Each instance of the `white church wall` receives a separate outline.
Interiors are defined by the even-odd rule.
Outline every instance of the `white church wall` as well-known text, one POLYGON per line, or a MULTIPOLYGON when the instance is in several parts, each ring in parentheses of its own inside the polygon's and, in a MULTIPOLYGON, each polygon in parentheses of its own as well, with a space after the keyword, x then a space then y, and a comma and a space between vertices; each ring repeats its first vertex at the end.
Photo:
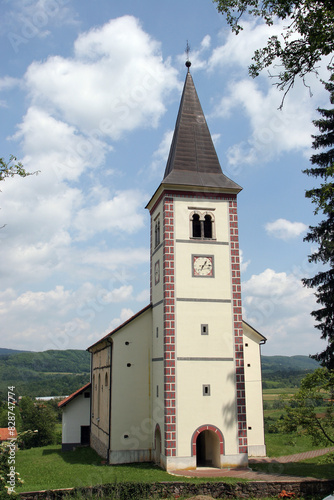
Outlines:
POLYGON ((191 452, 191 438, 196 429, 204 425, 214 425, 222 432, 224 440, 224 454, 229 455, 238 454, 237 445, 236 406, 234 379, 234 361, 178 361, 177 367, 178 401, 183 401, 177 414, 178 429, 182 430, 178 436, 178 455, 187 457, 191 452), (203 385, 210 385, 210 395, 203 395, 203 385))
POLYGON ((234 341, 232 327, 232 319, 231 304, 227 304, 211 302, 206 303, 204 309, 199 307, 198 303, 194 302, 183 302, 181 301, 177 303, 177 318, 176 320, 178 334, 178 356, 197 356, 201 357, 218 355, 227 358, 233 358, 234 354, 234 341), (202 334, 202 325, 207 325, 205 334, 202 334))
POLYGON ((246 409, 248 434, 248 452, 249 456, 265 456, 266 452, 264 431, 263 410, 262 383, 260 345, 260 336, 251 328, 247 324, 243 323, 244 337, 244 352, 245 374, 246 402, 246 409))
POLYGON ((113 351, 112 374, 113 383, 112 390, 111 416, 112 420, 111 426, 110 457, 110 463, 123 463, 142 460, 149 460, 152 446, 152 421, 150 413, 152 392, 150 371, 152 351, 151 341, 152 323, 152 311, 148 309, 113 335, 113 351))

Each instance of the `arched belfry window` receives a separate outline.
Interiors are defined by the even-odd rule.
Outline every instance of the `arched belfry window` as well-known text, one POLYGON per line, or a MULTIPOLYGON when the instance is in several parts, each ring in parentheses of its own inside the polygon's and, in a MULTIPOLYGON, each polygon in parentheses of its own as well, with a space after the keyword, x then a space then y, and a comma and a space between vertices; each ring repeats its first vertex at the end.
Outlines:
POLYGON ((215 239, 214 217, 212 213, 207 212, 203 213, 198 211, 191 213, 190 218, 190 238, 207 239, 215 239))
POLYGON ((192 237, 197 238, 201 238, 201 226, 200 215, 196 213, 194 213, 192 219, 192 237))
POLYGON ((212 219, 211 215, 207 214, 206 214, 204 218, 204 238, 212 238, 212 219))

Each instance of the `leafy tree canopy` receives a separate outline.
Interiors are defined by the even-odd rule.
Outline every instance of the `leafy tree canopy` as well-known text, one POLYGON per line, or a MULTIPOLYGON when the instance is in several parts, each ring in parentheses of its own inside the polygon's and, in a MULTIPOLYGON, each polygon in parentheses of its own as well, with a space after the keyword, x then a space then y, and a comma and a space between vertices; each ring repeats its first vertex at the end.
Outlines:
POLYGON ((11 154, 9 162, 5 162, 4 158, 0 158, 0 181, 2 181, 9 177, 13 177, 16 175, 18 175, 22 177, 25 177, 29 175, 33 175, 31 173, 27 173, 23 166, 21 162, 17 162, 17 158, 11 154))
POLYGON ((237 34, 243 29, 240 23, 241 17, 246 14, 263 19, 267 25, 271 26, 277 18, 286 20, 287 24, 280 38, 275 35, 270 36, 266 46, 255 51, 253 58, 254 63, 250 65, 249 72, 252 77, 258 76, 259 72, 274 63, 277 57, 281 64, 281 71, 276 75, 278 88, 287 92, 293 85, 297 76, 302 77, 311 72, 316 72, 316 66, 322 57, 332 54, 334 50, 334 0, 213 0, 217 5, 218 11, 225 15, 228 23, 231 27, 233 32, 237 34))
POLYGON ((294 432, 310 435, 315 445, 321 444, 326 446, 334 444, 334 412, 333 408, 334 388, 334 372, 325 368, 319 368, 312 373, 307 375, 301 383, 301 387, 291 399, 287 408, 282 425, 285 432, 294 432))

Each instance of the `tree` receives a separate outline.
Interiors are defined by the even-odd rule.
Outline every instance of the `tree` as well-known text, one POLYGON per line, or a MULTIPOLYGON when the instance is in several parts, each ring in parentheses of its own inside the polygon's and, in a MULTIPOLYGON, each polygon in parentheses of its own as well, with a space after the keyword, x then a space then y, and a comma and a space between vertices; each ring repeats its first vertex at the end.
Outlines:
POLYGON ((317 72, 316 66, 322 57, 332 54, 334 50, 334 5, 333 0, 213 0, 217 5, 218 11, 225 15, 228 23, 231 27, 233 32, 237 34, 243 29, 239 23, 242 16, 246 14, 263 19, 267 25, 272 26, 276 18, 287 21, 287 25, 281 35, 281 39, 275 35, 270 36, 265 47, 255 51, 253 58, 254 63, 250 65, 249 72, 252 77, 257 77, 261 70, 270 66, 279 58, 282 68, 276 76, 278 80, 276 84, 280 90, 285 90, 284 96, 293 85, 297 76, 304 78, 308 73, 317 72))
MULTIPOLYGON (((303 279, 303 283, 308 287, 317 288, 315 294, 317 301, 322 307, 310 314, 317 320, 316 328, 322 332, 321 337, 327 341, 327 346, 322 352, 311 356, 330 370, 334 370, 334 186, 333 182, 334 170, 334 109, 317 109, 322 117, 313 123, 319 128, 321 134, 314 136, 313 148, 326 150, 311 156, 311 163, 316 166, 302 171, 308 175, 322 179, 320 186, 306 191, 305 196, 311 199, 315 206, 315 214, 323 213, 324 219, 315 226, 310 226, 304 241, 318 243, 318 249, 309 256, 309 262, 325 264, 325 268, 311 278, 303 279)), ((325 84, 325 88, 330 92, 330 102, 334 105, 334 71, 329 82, 325 84)))
POLYGON ((16 175, 20 175, 18 176, 25 177, 33 174, 31 173, 26 172, 21 162, 17 162, 17 158, 11 154, 9 162, 5 162, 4 158, 0 158, 0 181, 6 180, 5 179, 5 178, 9 177, 13 177, 16 175))
MULTIPOLYGON (((3 159, 5 158, 0 158, 0 181, 4 181, 7 177, 13 177, 17 175, 21 177, 24 177, 37 174, 39 171, 33 172, 26 172, 21 162, 17 162, 17 158, 15 156, 11 155, 8 163, 3 159)), ((4 227, 6 225, 2 225, 0 229, 4 227)))
POLYGON ((284 432, 296 432, 300 434, 306 434, 312 437, 313 443, 317 445, 321 444, 326 446, 334 444, 334 413, 333 409, 334 387, 334 371, 323 368, 319 368, 312 373, 309 374, 302 380, 301 387, 291 399, 288 405, 281 425, 284 432))
POLYGON ((37 431, 37 433, 28 435, 24 440, 24 445, 29 448, 32 447, 44 446, 55 443, 56 437, 55 427, 56 425, 56 414, 47 402, 40 403, 34 402, 30 397, 23 397, 20 404, 22 423, 23 430, 37 431))

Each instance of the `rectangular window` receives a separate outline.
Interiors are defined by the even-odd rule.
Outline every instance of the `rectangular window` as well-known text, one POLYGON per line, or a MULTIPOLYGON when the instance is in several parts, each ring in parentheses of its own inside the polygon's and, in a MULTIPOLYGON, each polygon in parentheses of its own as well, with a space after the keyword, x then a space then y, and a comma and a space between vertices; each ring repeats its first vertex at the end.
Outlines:
POLYGON ((157 384, 156 389, 156 397, 159 397, 159 387, 157 384))
POLYGON ((160 337, 159 336, 159 329, 160 328, 156 327, 156 338, 160 337))
POLYGON ((203 385, 203 396, 210 396, 210 385, 203 385))
POLYGON ((208 324, 201 324, 201 335, 208 335, 208 324))

